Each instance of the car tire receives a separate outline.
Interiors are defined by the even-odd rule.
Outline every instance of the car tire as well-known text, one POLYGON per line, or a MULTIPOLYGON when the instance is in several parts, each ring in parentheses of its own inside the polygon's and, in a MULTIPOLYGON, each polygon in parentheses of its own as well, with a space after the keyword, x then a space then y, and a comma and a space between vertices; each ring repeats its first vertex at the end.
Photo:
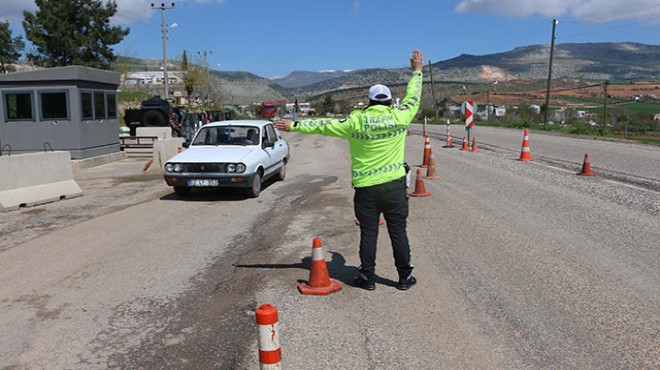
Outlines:
POLYGON ((175 193, 178 197, 183 198, 189 195, 190 193, 190 188, 186 187, 180 187, 176 186, 175 185, 174 190, 175 193))
POLYGON ((282 164, 279 171, 276 175, 276 180, 278 181, 282 181, 285 179, 286 175, 286 162, 282 160, 282 164))
POLYGON ((248 190, 248 196, 252 198, 256 198, 259 197, 261 189, 262 179, 260 172, 257 172, 254 177, 251 186, 248 190))

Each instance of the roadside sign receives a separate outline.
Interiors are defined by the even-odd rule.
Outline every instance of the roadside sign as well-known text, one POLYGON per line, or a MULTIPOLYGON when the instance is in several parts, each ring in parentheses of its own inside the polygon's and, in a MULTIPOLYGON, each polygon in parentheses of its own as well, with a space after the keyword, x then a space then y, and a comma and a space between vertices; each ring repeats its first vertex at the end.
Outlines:
POLYGON ((469 128, 473 127, 474 123, 474 111, 475 113, 477 109, 477 105, 473 100, 469 100, 462 103, 461 108, 461 112, 466 115, 465 116, 466 123, 464 127, 469 128))

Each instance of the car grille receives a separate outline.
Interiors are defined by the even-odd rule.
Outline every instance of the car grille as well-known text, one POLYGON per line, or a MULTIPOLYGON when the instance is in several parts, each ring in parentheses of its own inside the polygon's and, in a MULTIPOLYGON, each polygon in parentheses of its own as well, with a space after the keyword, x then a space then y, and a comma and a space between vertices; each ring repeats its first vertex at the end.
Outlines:
POLYGON ((225 163, 188 163, 184 165, 184 172, 193 173, 225 173, 225 163))

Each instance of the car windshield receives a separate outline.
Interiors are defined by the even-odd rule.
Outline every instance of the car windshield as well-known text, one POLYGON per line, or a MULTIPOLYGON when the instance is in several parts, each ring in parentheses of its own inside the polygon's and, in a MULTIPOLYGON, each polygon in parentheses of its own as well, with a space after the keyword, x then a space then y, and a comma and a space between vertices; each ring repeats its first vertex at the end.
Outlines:
POLYGON ((240 146, 253 145, 258 145, 260 137, 260 128, 253 126, 220 126, 210 127, 206 126, 201 128, 191 144, 194 145, 236 145, 240 146))

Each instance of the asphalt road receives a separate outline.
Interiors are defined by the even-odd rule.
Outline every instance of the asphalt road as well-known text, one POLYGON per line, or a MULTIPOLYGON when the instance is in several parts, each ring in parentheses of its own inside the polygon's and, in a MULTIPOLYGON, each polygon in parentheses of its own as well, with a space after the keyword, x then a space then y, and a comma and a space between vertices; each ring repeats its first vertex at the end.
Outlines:
MULTIPOLYGON (((377 290, 368 292, 349 286, 358 266, 357 245, 359 234, 352 211, 348 146, 339 139, 287 134, 294 155, 285 181, 269 183, 258 199, 248 199, 237 191, 197 193, 184 202, 176 198, 158 176, 143 175, 141 161, 127 160, 74 173, 86 195, 77 198, 0 215, 0 369, 104 369, 109 368, 258 369, 255 307, 266 302, 278 307, 284 369, 577 369, 660 369, 660 176, 658 147, 569 138, 530 132, 532 162, 518 162, 523 131, 477 127, 480 154, 444 148, 444 127, 430 127, 432 145, 441 179, 423 181, 430 197, 410 199, 409 233, 418 285, 403 293, 393 287, 396 276, 385 226, 380 234, 377 290), (301 296, 296 289, 296 281, 308 279, 312 238, 322 238, 331 277, 343 283, 343 290, 328 296, 301 296), (577 177, 585 151, 589 153, 596 177, 577 177)), ((424 151, 420 125, 408 139, 407 160, 418 166, 424 151)), ((463 131, 453 125, 456 144, 463 131)))

